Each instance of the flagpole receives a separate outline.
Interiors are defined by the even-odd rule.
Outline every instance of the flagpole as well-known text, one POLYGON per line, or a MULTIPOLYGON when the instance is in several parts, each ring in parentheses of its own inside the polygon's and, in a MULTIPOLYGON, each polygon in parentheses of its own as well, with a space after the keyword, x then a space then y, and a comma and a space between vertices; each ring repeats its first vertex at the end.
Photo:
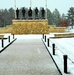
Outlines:
POLYGON ((30 7, 32 6, 31 3, 32 5, 31 0, 30 1, 30 7))
POLYGON ((16 0, 14 0, 14 8, 15 20, 16 18, 16 0))
POLYGON ((47 18, 47 0, 46 1, 46 20, 47 18))

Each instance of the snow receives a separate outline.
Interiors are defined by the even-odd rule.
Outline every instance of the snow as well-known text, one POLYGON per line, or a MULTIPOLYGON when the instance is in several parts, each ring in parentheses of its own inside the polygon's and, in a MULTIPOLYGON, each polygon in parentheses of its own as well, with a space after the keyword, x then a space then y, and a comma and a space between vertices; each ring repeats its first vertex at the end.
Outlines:
POLYGON ((44 38, 43 40, 50 53, 55 61, 58 67, 63 75, 74 75, 74 37, 66 38, 51 38, 54 37, 54 34, 69 34, 67 33, 71 34, 69 33, 74 33, 74 27, 73 29, 70 27, 69 27, 67 28, 65 33, 51 33, 47 35, 46 34, 47 40, 49 37, 49 42, 50 46, 48 48, 47 44, 48 43, 44 41, 44 38), (63 59, 63 55, 67 55, 68 57, 67 62, 68 60, 68 70, 69 74, 65 74, 64 72, 63 59), (52 44, 54 43, 56 47, 55 48, 55 55, 52 54, 52 44))
MULTIPOLYGON (((73 52, 74 48, 74 37, 70 38, 50 38, 53 34, 54 35, 54 33, 49 34, 51 35, 46 35, 47 39, 49 38, 49 40, 50 47, 47 46, 47 42, 44 42, 49 51, 55 61, 63 75, 66 75, 63 70, 64 70, 63 66, 64 68, 63 63, 63 55, 68 55, 68 72, 69 72, 71 73, 67 75, 74 75, 74 50, 73 52), (56 47, 55 49, 55 53, 57 54, 53 55, 52 52, 52 44, 54 43, 56 47)), ((44 39, 42 40, 44 41, 44 39)), ((57 32, 57 34, 58 34, 58 33, 57 32)), ((54 37, 54 36, 53 36, 53 37, 54 37)))
POLYGON ((72 26, 68 26, 66 30, 66 32, 70 32, 74 33, 74 25, 72 29, 72 26))
MULTIPOLYGON (((6 34, 0 34, 0 35, 4 35, 4 38, 8 38, 3 40, 4 42, 4 47, 5 47, 9 44, 8 37, 9 35, 10 37, 10 41, 11 43, 14 39, 13 40, 13 35, 10 34, 12 33, 6 33, 8 34, 4 33, 6 34)), ((0 52, 3 48, 2 47, 2 40, 0 38, 0 52)))
POLYGON ((42 38, 42 35, 37 34, 39 35, 35 34, 25 34, 27 35, 22 34, 24 35, 15 35, 15 38, 22 39, 20 38, 25 39, 38 39, 42 38))
MULTIPOLYGON (((55 61, 63 75, 74 75, 74 37, 70 38, 51 38, 49 37, 54 37, 54 34, 56 33, 51 33, 47 35, 46 33, 47 40, 49 38, 50 47, 47 46, 47 42, 44 42, 49 51, 55 61), (70 72, 70 74, 65 74, 63 68, 63 55, 68 55, 68 72, 70 72), (53 55, 52 52, 52 45, 54 42, 56 46, 55 50, 56 48, 56 55, 53 55)), ((34 40, 38 39, 42 39, 43 35, 39 35, 38 33, 38 35, 36 34, 32 35, 34 34, 27 34, 25 35, 15 35, 15 38, 20 39, 22 38, 22 42, 24 38, 25 39, 35 39, 34 40)), ((10 34, 4 34, 5 37, 8 37, 10 35, 11 37, 11 42, 13 39, 13 35, 10 34)), ((67 29, 68 32, 65 33, 74 33, 74 29, 67 29)), ((5 46, 9 43, 8 40, 9 39, 5 40, 4 41, 4 46, 5 46)), ((0 43, 0 45, 0 51, 2 48, 0 43)), ((39 51, 38 49, 38 53, 41 53, 39 51)), ((57 33, 55 34, 60 34, 58 33, 57 33)), ((44 41, 44 39, 42 40, 44 41)), ((1 44, 1 40, 0 42, 1 44)), ((62 34, 62 33, 61 32, 61 34, 62 34)), ((28 41, 29 40, 27 40, 27 41, 28 41)))

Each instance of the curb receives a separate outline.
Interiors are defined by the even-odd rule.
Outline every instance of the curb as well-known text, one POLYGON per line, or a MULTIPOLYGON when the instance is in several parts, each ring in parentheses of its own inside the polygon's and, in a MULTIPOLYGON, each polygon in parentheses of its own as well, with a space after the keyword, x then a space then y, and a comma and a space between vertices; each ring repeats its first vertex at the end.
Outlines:
POLYGON ((55 61, 48 49, 43 40, 42 41, 46 48, 53 61, 58 70, 61 75, 63 75, 55 61))

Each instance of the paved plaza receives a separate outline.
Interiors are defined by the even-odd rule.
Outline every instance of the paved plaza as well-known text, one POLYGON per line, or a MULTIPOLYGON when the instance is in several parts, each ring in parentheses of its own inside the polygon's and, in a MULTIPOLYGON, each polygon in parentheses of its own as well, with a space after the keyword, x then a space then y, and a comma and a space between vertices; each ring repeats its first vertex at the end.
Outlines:
POLYGON ((20 35, 20 40, 18 37, 17 39, 14 43, 13 41, 13 44, 12 44, 5 50, 0 54, 0 75, 60 75, 60 74, 57 69, 49 54, 46 49, 40 37, 40 39, 28 39, 22 38, 20 35))

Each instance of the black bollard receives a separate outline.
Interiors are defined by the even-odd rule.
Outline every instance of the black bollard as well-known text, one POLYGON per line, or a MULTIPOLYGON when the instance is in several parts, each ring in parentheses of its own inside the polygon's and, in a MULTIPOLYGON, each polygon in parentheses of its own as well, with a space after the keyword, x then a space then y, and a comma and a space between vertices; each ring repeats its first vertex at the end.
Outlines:
POLYGON ((43 35, 43 40, 44 38, 44 33, 43 35))
POLYGON ((4 47, 4 40, 2 38, 2 47, 4 47))
POLYGON ((47 42, 48 48, 49 46, 49 39, 48 37, 47 42))
POLYGON ((14 33, 13 35, 13 40, 14 38, 14 33))
POLYGON ((10 42, 10 36, 8 36, 8 42, 10 42))
POLYGON ((67 55, 65 55, 63 56, 64 60, 64 73, 67 73, 67 55))
POLYGON ((46 41, 46 34, 45 36, 45 43, 46 41))
POLYGON ((55 44, 52 44, 53 55, 55 55, 55 44))

